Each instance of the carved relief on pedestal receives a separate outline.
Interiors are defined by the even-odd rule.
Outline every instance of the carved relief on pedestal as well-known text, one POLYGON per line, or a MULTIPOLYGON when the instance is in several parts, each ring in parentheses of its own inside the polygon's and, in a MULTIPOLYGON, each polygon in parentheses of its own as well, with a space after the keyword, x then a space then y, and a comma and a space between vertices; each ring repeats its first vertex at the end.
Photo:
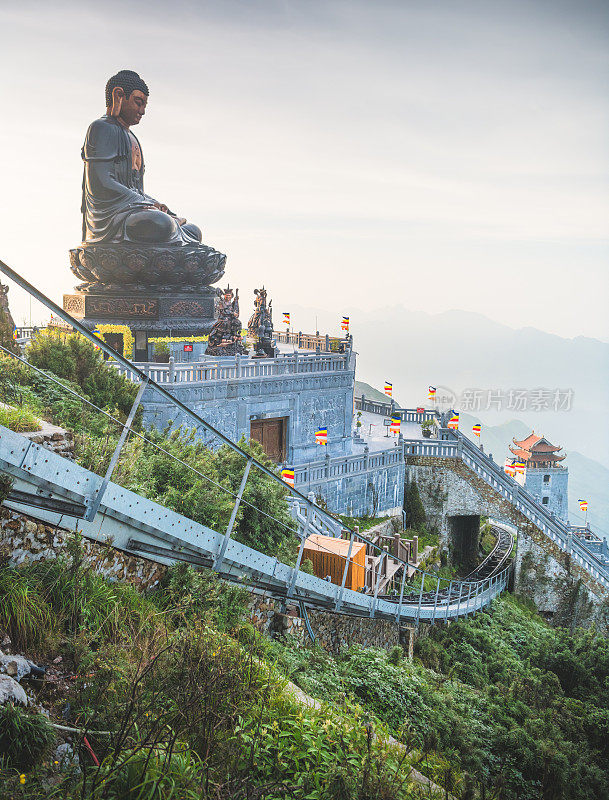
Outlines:
POLYGON ((108 299, 97 297, 88 297, 86 304, 87 316, 96 317, 144 318, 155 319, 158 315, 158 300, 154 299, 144 299, 140 300, 123 298, 116 298, 108 299))
POLYGON ((169 309, 169 313, 174 316, 193 317, 205 316, 207 312, 205 306, 198 302, 181 300, 172 304, 169 309))
POLYGON ((81 295, 66 295, 63 296, 63 310, 75 317, 85 317, 85 298, 81 295))

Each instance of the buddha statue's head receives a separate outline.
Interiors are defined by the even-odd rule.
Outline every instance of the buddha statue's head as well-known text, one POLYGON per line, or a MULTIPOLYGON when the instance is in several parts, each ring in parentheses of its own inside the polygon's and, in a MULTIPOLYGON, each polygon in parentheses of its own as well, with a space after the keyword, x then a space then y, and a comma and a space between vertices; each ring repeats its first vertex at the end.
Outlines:
POLYGON ((149 91, 147 85, 136 72, 129 70, 122 70, 109 79, 106 85, 105 94, 107 114, 116 118, 127 127, 138 124, 145 112, 149 91))

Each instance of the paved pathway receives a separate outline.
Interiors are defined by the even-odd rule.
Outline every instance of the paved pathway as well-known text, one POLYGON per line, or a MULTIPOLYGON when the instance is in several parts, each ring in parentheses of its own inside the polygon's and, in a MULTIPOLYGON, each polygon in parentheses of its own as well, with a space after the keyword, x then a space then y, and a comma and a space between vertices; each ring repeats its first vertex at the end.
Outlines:
MULTIPOLYGON (((397 446, 398 436, 388 432, 388 426, 384 425, 384 421, 390 418, 381 415, 377 415, 369 412, 362 412, 361 419, 362 425, 360 429, 360 435, 368 446, 371 452, 388 449, 393 446, 397 446)), ((401 432, 404 438, 409 439, 422 439, 421 427, 419 423, 409 422, 401 422, 401 432)), ((353 451, 357 453, 363 450, 363 444, 356 444, 353 451)), ((354 423, 358 419, 356 411, 354 417, 354 423)))

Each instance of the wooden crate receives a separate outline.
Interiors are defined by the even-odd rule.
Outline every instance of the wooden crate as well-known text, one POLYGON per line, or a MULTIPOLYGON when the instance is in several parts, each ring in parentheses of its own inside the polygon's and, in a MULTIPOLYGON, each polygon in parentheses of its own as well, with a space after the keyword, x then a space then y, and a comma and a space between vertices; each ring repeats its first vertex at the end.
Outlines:
MULTIPOLYGON (((313 565, 314 573, 317 577, 324 578, 329 575, 332 582, 341 586, 347 556, 349 548, 349 540, 335 538, 318 534, 313 534, 307 538, 303 552, 303 560, 309 558, 313 565)), ((345 587, 356 591, 365 586, 365 571, 366 543, 354 541, 352 548, 345 587)))

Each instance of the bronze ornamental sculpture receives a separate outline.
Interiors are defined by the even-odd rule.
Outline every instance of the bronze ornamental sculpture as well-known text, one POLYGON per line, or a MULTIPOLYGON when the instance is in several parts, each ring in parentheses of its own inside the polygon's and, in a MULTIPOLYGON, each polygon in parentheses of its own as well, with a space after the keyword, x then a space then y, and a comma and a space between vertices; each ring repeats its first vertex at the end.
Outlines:
POLYGON ((83 282, 77 287, 78 295, 67 295, 63 302, 72 308, 84 306, 85 323, 94 325, 97 319, 116 322, 105 310, 115 308, 119 313, 114 316, 121 320, 120 308, 124 309, 125 318, 137 319, 139 307, 158 307, 158 322, 151 330, 176 330, 209 332, 214 320, 214 302, 219 290, 209 287, 224 275, 226 256, 201 243, 202 233, 198 226, 170 210, 166 204, 145 193, 144 186, 145 162, 140 142, 131 129, 140 122, 146 111, 149 93, 147 85, 136 72, 123 70, 108 80, 105 91, 106 113, 89 126, 82 150, 84 169, 82 192, 82 244, 70 252, 71 270, 83 282), (177 319, 166 319, 170 308, 180 308, 181 316, 177 319), (84 294, 84 303, 78 301, 84 294))
POLYGON ((255 310, 248 322, 248 343, 252 344, 254 351, 253 358, 272 358, 276 355, 273 343, 272 300, 267 303, 267 291, 264 286, 260 289, 254 289, 255 296, 254 305, 255 310))
POLYGON ((243 344, 241 336, 242 326, 239 317, 239 305, 238 288, 233 294, 233 290, 227 287, 218 298, 216 306, 218 318, 210 332, 206 354, 212 356, 231 356, 243 354, 247 354, 247 349, 243 344))

